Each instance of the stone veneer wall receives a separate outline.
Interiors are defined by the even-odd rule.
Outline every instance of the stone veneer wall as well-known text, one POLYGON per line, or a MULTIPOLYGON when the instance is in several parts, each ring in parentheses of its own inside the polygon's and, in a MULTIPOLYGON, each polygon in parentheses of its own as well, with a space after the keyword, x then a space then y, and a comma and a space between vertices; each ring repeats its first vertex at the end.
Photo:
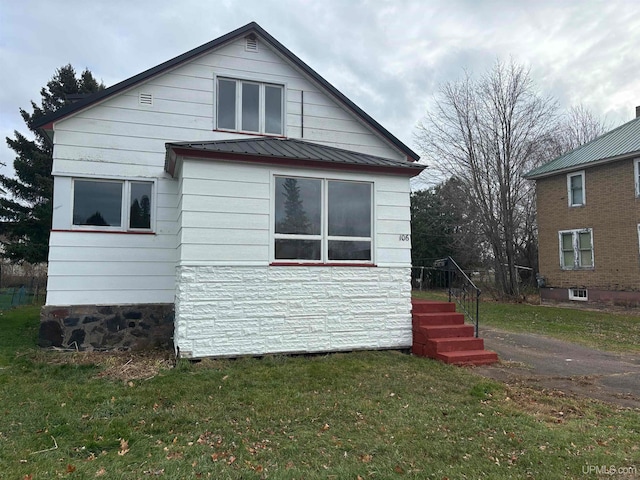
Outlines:
POLYGON ((197 266, 181 266, 177 270, 175 345, 182 357, 257 355, 271 353, 295 353, 341 351, 368 349, 410 348, 412 341, 410 268, 309 266, 230 267, 197 266))
POLYGON ((139 304, 137 305, 88 305, 66 306, 44 306, 41 311, 41 320, 38 344, 42 347, 56 347, 83 350, 121 350, 155 348, 173 348, 174 316, 174 304, 139 304))

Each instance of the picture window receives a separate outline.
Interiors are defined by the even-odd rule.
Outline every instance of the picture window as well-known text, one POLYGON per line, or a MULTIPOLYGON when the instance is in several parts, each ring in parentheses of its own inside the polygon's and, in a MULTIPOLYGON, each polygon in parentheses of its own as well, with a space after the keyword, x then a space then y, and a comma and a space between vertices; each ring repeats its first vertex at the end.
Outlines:
POLYGON ((82 179, 73 179, 73 204, 72 223, 75 228, 83 228, 111 230, 136 230, 147 231, 152 229, 153 201, 153 182, 82 179))

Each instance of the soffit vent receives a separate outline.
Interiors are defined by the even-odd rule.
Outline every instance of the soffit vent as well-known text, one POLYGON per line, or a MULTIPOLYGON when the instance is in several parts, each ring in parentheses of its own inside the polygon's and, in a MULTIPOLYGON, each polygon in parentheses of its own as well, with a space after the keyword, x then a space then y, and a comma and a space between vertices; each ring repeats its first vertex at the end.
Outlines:
POLYGON ((258 46, 257 37, 252 34, 245 37, 245 50, 251 52, 257 52, 258 50, 258 46))
POLYGON ((149 93, 141 93, 143 92, 139 93, 139 104, 141 105, 152 106, 153 104, 153 94, 149 93))

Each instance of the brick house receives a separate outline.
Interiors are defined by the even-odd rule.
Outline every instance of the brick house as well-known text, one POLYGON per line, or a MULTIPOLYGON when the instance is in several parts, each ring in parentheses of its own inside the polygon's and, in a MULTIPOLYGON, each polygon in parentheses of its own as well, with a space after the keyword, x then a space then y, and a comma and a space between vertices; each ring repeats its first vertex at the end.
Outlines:
POLYGON ((529 172, 526 177, 536 182, 538 226, 540 291, 542 302, 574 302, 640 305, 640 106, 635 119, 552 161, 529 172))

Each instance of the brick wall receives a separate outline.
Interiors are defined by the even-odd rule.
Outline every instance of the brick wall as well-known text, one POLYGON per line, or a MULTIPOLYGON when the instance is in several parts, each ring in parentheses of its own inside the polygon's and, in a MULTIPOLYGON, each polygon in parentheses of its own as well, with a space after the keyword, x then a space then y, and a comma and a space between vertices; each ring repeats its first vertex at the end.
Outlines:
POLYGON ((569 208, 567 197, 567 182, 565 173, 537 181, 537 202, 539 237, 539 260, 540 274, 545 277, 547 287, 568 288, 575 287, 599 290, 640 291, 640 258, 637 226, 640 221, 640 200, 635 197, 633 160, 626 160, 585 169, 585 183, 586 205, 569 208), (560 266, 558 231, 563 230, 593 228, 594 269, 576 271, 562 270, 560 266))
POLYGON ((181 266, 177 272, 176 313, 174 341, 183 357, 254 355, 282 352, 291 353, 337 351, 363 349, 409 348, 412 342, 411 311, 410 268, 356 267, 237 267, 181 266))

